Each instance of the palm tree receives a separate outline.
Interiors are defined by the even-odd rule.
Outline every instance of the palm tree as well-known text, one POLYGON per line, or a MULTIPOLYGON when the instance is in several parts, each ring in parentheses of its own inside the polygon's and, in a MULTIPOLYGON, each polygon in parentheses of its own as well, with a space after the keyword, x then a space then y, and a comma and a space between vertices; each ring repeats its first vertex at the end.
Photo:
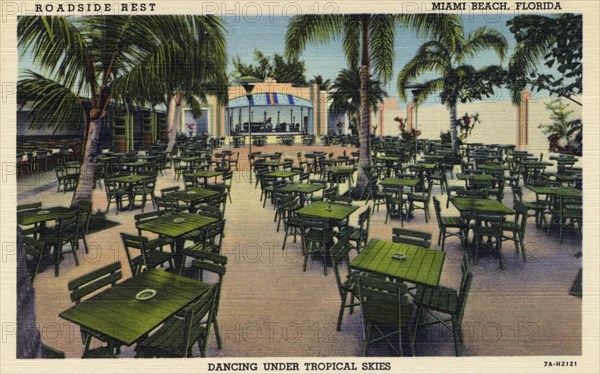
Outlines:
POLYGON ((479 100, 494 93, 494 87, 503 83, 505 72, 501 66, 492 65, 477 69, 470 65, 464 64, 465 60, 485 50, 492 49, 502 61, 505 55, 507 47, 507 42, 503 35, 496 31, 482 26, 465 38, 461 36, 456 38, 456 43, 452 46, 442 40, 434 40, 427 42, 420 47, 413 58, 407 63, 398 76, 397 84, 399 94, 402 99, 407 100, 407 95, 406 91, 411 82, 424 74, 434 72, 441 75, 424 83, 415 97, 417 103, 421 102, 434 92, 439 92, 442 103, 449 107, 453 149, 458 149, 457 119, 456 106, 459 101, 463 102, 479 100))
MULTIPOLYGON (((168 80, 176 87, 180 79, 189 79, 189 75, 210 77, 209 64, 193 60, 202 48, 213 49, 211 40, 206 37, 198 39, 199 26, 205 21, 215 23, 212 16, 105 16, 76 18, 66 17, 20 17, 18 25, 18 43, 23 53, 29 53, 43 71, 43 75, 28 70, 18 85, 19 94, 24 98, 32 101, 33 123, 55 126, 76 115, 84 119, 85 133, 82 163, 78 186, 73 197, 72 206, 77 207, 80 201, 91 201, 97 149, 101 124, 111 104, 149 101, 153 103, 163 102, 168 91, 160 90, 168 80), (193 65, 194 71, 188 71, 189 66, 179 65, 183 60, 191 64, 198 64, 206 70, 195 73, 199 66, 193 65), (181 74, 173 75, 172 70, 178 70, 181 74)), ((221 43, 223 38, 217 34, 221 43)))
MULTIPOLYGON (((360 93, 361 77, 359 68, 356 67, 352 69, 342 69, 334 82, 331 86, 332 90, 328 97, 331 102, 330 109, 331 113, 336 114, 346 113, 353 128, 353 134, 358 130, 357 125, 359 121, 360 109, 360 93)), ((370 98, 369 103, 371 111, 376 112, 379 106, 383 101, 384 97, 388 96, 381 86, 380 82, 371 79, 369 83, 369 88, 370 98)))
POLYGON ((324 91, 328 91, 331 87, 331 79, 326 79, 321 75, 317 75, 312 77, 314 78, 308 83, 313 84, 317 84, 319 88, 319 90, 324 91))
POLYGON ((581 102, 572 97, 581 94, 583 69, 582 61, 583 53, 583 20, 581 14, 566 13, 546 16, 537 14, 519 15, 507 21, 507 25, 515 37, 517 44, 510 59, 509 66, 510 85, 513 103, 519 103, 521 99, 521 92, 529 85, 538 90, 547 90, 553 95, 564 97, 580 106, 581 102), (541 73, 537 68, 539 62, 543 62, 547 67, 557 69, 552 73, 541 73))
POLYGON ((343 39, 343 46, 348 66, 361 66, 360 111, 361 117, 359 134, 360 144, 360 168, 357 183, 357 191, 362 191, 367 185, 368 181, 364 172, 363 168, 371 164, 370 129, 369 81, 372 63, 375 78, 385 84, 391 79, 393 72, 395 31, 397 25, 413 28, 418 32, 426 32, 434 37, 446 40, 449 44, 453 45, 453 36, 461 20, 455 15, 427 14, 402 14, 398 15, 382 14, 358 14, 356 15, 303 15, 293 17, 288 26, 285 53, 289 57, 295 57, 299 56, 307 44, 326 43, 341 35, 343 39))

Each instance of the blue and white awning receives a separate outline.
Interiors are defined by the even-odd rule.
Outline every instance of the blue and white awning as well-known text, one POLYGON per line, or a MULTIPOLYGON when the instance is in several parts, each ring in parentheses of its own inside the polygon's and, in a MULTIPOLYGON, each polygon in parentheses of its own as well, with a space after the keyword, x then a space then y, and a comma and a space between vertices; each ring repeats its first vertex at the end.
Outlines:
MULTIPOLYGON (((312 108, 313 106, 311 101, 289 94, 270 92, 260 93, 252 95, 250 102, 250 106, 286 106, 307 107, 312 108)), ((247 107, 249 103, 245 95, 229 100, 228 108, 243 107, 247 107)))

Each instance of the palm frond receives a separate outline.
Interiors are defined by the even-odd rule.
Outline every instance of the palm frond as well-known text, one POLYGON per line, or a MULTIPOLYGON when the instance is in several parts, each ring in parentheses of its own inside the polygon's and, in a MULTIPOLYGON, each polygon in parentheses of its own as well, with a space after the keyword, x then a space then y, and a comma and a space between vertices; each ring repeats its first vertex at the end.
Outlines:
POLYGON ((74 92, 69 88, 53 80, 32 71, 26 71, 23 79, 19 80, 17 84, 18 96, 18 101, 22 103, 30 103, 31 107, 30 124, 30 129, 39 129, 45 127, 52 128, 53 133, 76 128, 81 124, 84 118, 84 107, 83 100, 74 92))
POLYGON ((395 15, 383 14, 381 15, 372 15, 369 26, 369 43, 372 66, 377 78, 386 83, 392 78, 395 52, 394 54, 395 31, 396 21, 395 15))
POLYGON ((303 15, 293 17, 290 22, 286 34, 285 58, 298 58, 305 48, 307 44, 325 44, 339 36, 343 30, 343 24, 345 16, 341 15, 303 15))
POLYGON ((507 40, 501 33, 496 30, 490 29, 486 27, 481 27, 470 33, 464 45, 462 46, 459 60, 462 60, 463 55, 471 57, 480 52, 487 49, 491 49, 495 51, 501 61, 504 59, 508 46, 507 40))

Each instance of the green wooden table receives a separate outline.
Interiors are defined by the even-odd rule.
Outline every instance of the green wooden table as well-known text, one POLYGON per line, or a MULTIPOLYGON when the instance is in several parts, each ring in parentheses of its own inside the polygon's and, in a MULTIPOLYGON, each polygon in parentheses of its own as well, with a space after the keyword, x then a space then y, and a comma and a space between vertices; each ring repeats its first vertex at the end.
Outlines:
POLYGON ((435 169, 437 165, 433 163, 425 163, 427 162, 423 163, 412 164, 408 166, 409 169, 424 170, 430 170, 435 169))
POLYGON ((386 178, 379 182, 380 185, 386 187, 392 187, 396 188, 407 187, 413 188, 417 186, 419 183, 419 179, 417 178, 395 178, 389 177, 391 178, 386 178))
POLYGON ((276 178, 285 179, 287 178, 291 180, 296 176, 300 174, 300 172, 298 171, 289 171, 286 170, 282 171, 273 171, 265 174, 265 176, 270 177, 276 178))
POLYGON ((465 185, 473 182, 491 182, 495 180, 495 177, 489 174, 462 174, 461 173, 457 174, 457 179, 465 181, 465 185))
POLYGON ((189 209, 191 213, 195 213, 195 205, 211 197, 219 194, 219 192, 214 190, 203 188, 197 187, 199 188, 191 188, 187 190, 183 191, 176 191, 170 192, 165 195, 170 198, 185 202, 190 204, 189 209))
POLYGON ((328 169, 329 176, 330 175, 336 184, 338 184, 337 189, 337 193, 339 196, 339 183, 341 179, 346 178, 348 182, 348 191, 352 190, 351 189, 351 178, 355 170, 353 167, 332 167, 328 169))
POLYGON ((65 207, 51 207, 49 208, 43 208, 38 210, 18 212, 17 215, 17 220, 18 224, 26 226, 27 225, 31 225, 59 219, 68 213, 72 212, 77 209, 65 207))
POLYGON ((527 188, 534 192, 536 195, 543 194, 541 195, 559 196, 574 197, 578 197, 582 196, 582 191, 577 189, 573 187, 562 187, 540 186, 527 186, 527 188))
POLYGON ((300 204, 304 206, 306 199, 306 195, 311 194, 317 191, 321 190, 325 188, 325 184, 317 183, 293 183, 279 188, 280 193, 281 192, 293 193, 300 196, 300 204))
POLYGON ((202 228, 218 220, 215 218, 184 212, 179 212, 175 214, 162 216, 150 221, 137 225, 137 228, 143 230, 152 232, 160 235, 164 235, 175 238, 178 238, 185 234, 202 228), (175 223, 182 218, 184 221, 180 223, 175 223))
POLYGON ((488 199, 467 198, 457 197, 450 200, 455 207, 462 213, 475 212, 484 212, 492 214, 512 214, 514 213, 513 209, 501 203, 496 200, 488 199))
POLYGON ((187 176, 189 176, 197 178, 203 178, 203 185, 207 185, 208 183, 208 179, 211 178, 215 178, 215 184, 218 177, 223 175, 225 173, 221 171, 199 171, 197 172, 184 174, 187 176))
POLYGON ((359 271, 366 271, 381 274, 395 279, 412 283, 430 286, 438 286, 442 271, 446 253, 440 250, 428 249, 416 246, 400 243, 395 243, 378 239, 372 239, 350 263, 350 268, 359 271), (401 253, 406 255, 406 259, 402 261, 395 260, 391 257, 395 253, 401 253))
POLYGON ((272 171, 277 170, 279 167, 284 165, 286 163, 283 161, 265 161, 264 164, 265 165, 271 168, 272 171))
POLYGON ((503 164, 485 163, 487 164, 482 164, 477 166, 478 169, 485 171, 497 172, 510 170, 510 169, 509 165, 503 164))
POLYGON ((155 219, 143 223, 135 226, 140 230, 143 230, 175 238, 175 268, 178 269, 183 259, 180 254, 185 241, 182 236, 196 230, 198 230, 210 224, 219 221, 215 218, 186 212, 179 212, 174 214, 164 215, 155 219), (183 219, 183 223, 178 221, 183 219))
POLYGON ((341 221, 349 217, 352 213, 358 209, 358 206, 338 203, 331 203, 318 201, 310 204, 296 211, 297 214, 339 221, 341 221))
POLYGON ((77 325, 99 333, 107 338, 112 345, 123 345, 130 346, 146 336, 153 330, 176 313, 201 296, 210 289, 210 284, 198 281, 156 269, 151 269, 126 280, 60 313, 60 317, 77 325), (136 293, 146 289, 156 289, 156 296, 148 300, 141 301, 136 299, 136 293))
POLYGON ((121 184, 130 184, 128 185, 139 183, 150 179, 154 177, 147 175, 127 175, 125 176, 120 176, 112 178, 111 179, 121 184))

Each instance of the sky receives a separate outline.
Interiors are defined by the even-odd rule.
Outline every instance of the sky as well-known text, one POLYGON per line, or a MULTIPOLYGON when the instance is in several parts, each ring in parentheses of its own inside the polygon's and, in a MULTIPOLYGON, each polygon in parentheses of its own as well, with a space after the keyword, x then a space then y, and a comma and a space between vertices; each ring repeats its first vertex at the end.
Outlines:
MULTIPOLYGON (((258 49, 268 56, 277 53, 283 55, 285 46, 285 36, 289 19, 285 17, 263 17, 247 19, 243 17, 224 17, 228 33, 227 37, 229 61, 228 73, 232 73, 234 69, 230 59, 236 56, 241 57, 242 62, 256 65, 254 58, 254 50, 258 49)), ((305 74, 307 81, 317 75, 321 75, 333 81, 341 69, 347 67, 342 47, 341 37, 325 45, 308 45, 299 58, 305 61, 306 70, 305 74)), ((420 45, 429 40, 426 36, 418 37, 414 31, 398 27, 395 39, 395 61, 393 79, 384 87, 390 97, 397 97, 396 79, 403 66, 413 57, 420 45)), ((509 45, 508 57, 511 53, 516 43, 505 22, 514 16, 509 14, 497 14, 492 16, 474 15, 462 16, 465 35, 482 26, 495 29, 504 35, 509 45)), ((477 67, 501 63, 495 53, 485 52, 477 55, 476 59, 470 63, 477 67)), ((503 66, 507 66, 508 58, 504 58, 503 66)), ((427 80, 428 76, 423 76, 422 82, 427 80)), ((510 97, 506 91, 507 100, 510 97)), ((428 77, 433 78, 433 74, 428 77)))
MULTIPOLYGON (((223 18, 227 32, 228 64, 228 74, 232 73, 234 69, 231 61, 233 57, 239 56, 243 63, 257 64, 254 58, 254 50, 258 49, 266 55, 271 56, 276 53, 283 55, 285 46, 285 36, 289 20, 288 17, 253 16, 252 18, 240 16, 223 18)), ((340 70, 346 67, 345 57, 341 45, 341 37, 328 43, 321 45, 308 45, 299 58, 305 61, 306 70, 305 76, 308 81, 317 75, 321 75, 326 79, 334 80, 340 70)), ((398 27, 395 39, 395 62, 392 80, 384 86, 389 97, 397 97, 396 79, 403 66, 414 56, 419 46, 429 39, 425 37, 418 37, 414 31, 398 27)), ((507 56, 501 65, 507 66, 508 60, 516 43, 505 23, 514 16, 510 14, 477 15, 472 14, 462 16, 465 35, 482 26, 495 29, 504 35, 508 42, 509 48, 507 56)), ((477 67, 501 63, 494 52, 484 52, 477 55, 471 63, 477 67)), ((26 54, 19 61, 20 72, 26 69, 38 70, 32 64, 26 54)), ((432 96, 425 104, 435 104, 440 100, 432 96)), ((508 89, 501 92, 501 98, 509 98, 508 89)), ((431 74, 422 77, 419 81, 424 81, 435 76, 431 74)))

